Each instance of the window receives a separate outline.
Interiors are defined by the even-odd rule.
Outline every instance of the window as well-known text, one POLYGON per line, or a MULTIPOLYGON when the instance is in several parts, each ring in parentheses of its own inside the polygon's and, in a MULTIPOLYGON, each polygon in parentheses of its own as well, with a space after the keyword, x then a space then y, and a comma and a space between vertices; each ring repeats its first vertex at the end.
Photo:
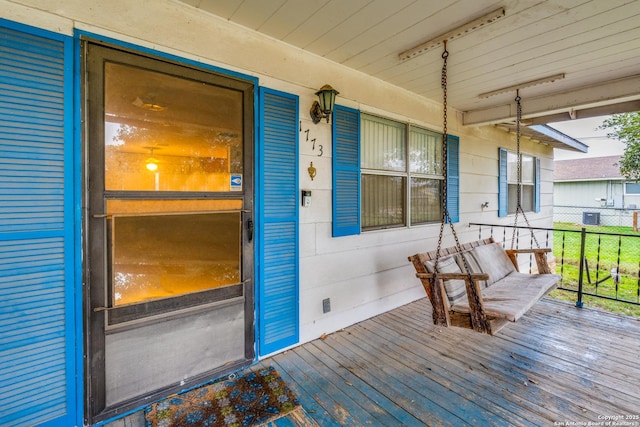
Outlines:
POLYGON ((244 294, 245 283, 251 274, 251 248, 243 224, 252 205, 252 174, 246 174, 247 166, 252 164, 252 145, 245 142, 253 130, 253 86, 251 82, 232 78, 106 47, 91 44, 88 48, 87 64, 88 74, 87 99, 91 100, 91 108, 87 110, 90 137, 87 174, 89 199, 94 220, 88 225, 92 239, 91 272, 92 293, 105 298, 95 305, 108 308, 107 325, 114 325, 234 298, 244 294))
POLYGON ((239 189, 232 184, 231 176, 241 177, 243 173, 243 101, 244 93, 240 90, 161 72, 113 62, 104 62, 104 127, 105 131, 104 150, 105 190, 116 192, 148 191, 153 192, 231 192, 239 189))
MULTIPOLYGON (((508 214, 514 214, 517 208, 518 200, 518 160, 517 153, 509 151, 505 149, 500 149, 499 196, 499 216, 504 216, 508 214)), ((539 184, 540 164, 538 158, 525 154, 521 154, 521 207, 524 212, 538 212, 540 195, 539 184)))
POLYGON ((241 261, 239 251, 241 235, 239 212, 223 212, 216 213, 142 215, 114 215, 112 221, 112 274, 111 303, 113 307, 147 301, 152 299, 172 297, 236 284, 241 281, 240 274, 241 261))
POLYGON ((231 200, 235 200, 234 212, 217 209, 220 213, 210 213, 212 200, 201 200, 201 193, 223 193, 238 190, 232 184, 231 175, 243 176, 243 91, 143 68, 105 61, 104 70, 105 115, 104 165, 105 197, 109 215, 108 224, 111 228, 111 270, 110 303, 112 307, 122 306, 240 284, 241 259, 240 200, 227 199, 223 206, 228 209, 231 200), (213 105, 218 98, 225 98, 225 111, 205 117, 202 105, 213 105), (173 193, 180 192, 191 197, 189 203, 183 202, 177 208, 173 193), (154 93, 144 98, 139 95, 130 103, 126 95, 154 93), (179 102, 188 93, 189 102, 179 102), (217 127, 205 125, 209 121, 215 122, 217 127))
POLYGON ((623 185, 625 186, 624 188, 625 194, 630 195, 639 195, 640 193, 640 183, 638 182, 627 182, 623 185))
POLYGON ((442 134, 414 127, 410 127, 409 135, 410 182, 411 186, 410 191, 411 223, 415 224, 438 221, 441 219, 441 189, 443 180, 442 165, 442 134))
POLYGON ((437 133, 398 122, 368 115, 361 115, 361 222, 363 230, 394 227, 438 221, 440 217, 441 201, 440 197, 443 178, 442 167, 442 135, 437 133))
MULTIPOLYGON (((357 110, 336 105, 333 117, 333 204, 332 233, 333 237, 359 234, 363 230, 383 229, 415 224, 438 222, 441 218, 441 197, 444 180, 442 152, 442 135, 428 130, 381 118, 362 114, 357 110)), ((447 208, 451 222, 459 222, 459 138, 448 134, 447 145, 447 208)))

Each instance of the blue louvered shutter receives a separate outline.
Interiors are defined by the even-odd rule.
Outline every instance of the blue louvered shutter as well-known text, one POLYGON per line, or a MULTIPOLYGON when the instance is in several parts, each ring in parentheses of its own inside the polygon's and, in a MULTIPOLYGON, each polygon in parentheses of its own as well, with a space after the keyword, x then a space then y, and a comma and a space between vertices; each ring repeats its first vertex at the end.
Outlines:
POLYGON ((298 170, 298 97, 293 95, 260 87, 261 118, 260 122, 258 164, 258 208, 260 215, 258 226, 258 297, 259 317, 258 321, 259 347, 259 354, 265 355, 297 343, 299 338, 298 203, 299 199, 298 170))
POLYGON ((459 139, 457 136, 447 135, 447 208, 451 222, 455 223, 459 222, 459 203, 460 183, 459 150, 459 139))
POLYGON ((76 340, 74 298, 73 172, 72 151, 73 146, 72 59, 73 46, 71 38, 0 20, 0 426, 77 425, 76 384, 76 340))
POLYGON ((534 212, 540 212, 541 192, 540 185, 541 175, 540 177, 541 172, 540 159, 535 157, 535 165, 534 188, 534 212))
POLYGON ((360 234, 360 157, 359 150, 360 128, 360 115, 358 110, 339 106, 335 106, 333 117, 332 131, 333 135, 333 180, 332 233, 334 237, 360 234))
POLYGON ((507 150, 503 148, 499 148, 499 159, 498 182, 498 216, 501 217, 507 216, 508 212, 508 193, 507 170, 507 166, 508 162, 507 157, 507 150))

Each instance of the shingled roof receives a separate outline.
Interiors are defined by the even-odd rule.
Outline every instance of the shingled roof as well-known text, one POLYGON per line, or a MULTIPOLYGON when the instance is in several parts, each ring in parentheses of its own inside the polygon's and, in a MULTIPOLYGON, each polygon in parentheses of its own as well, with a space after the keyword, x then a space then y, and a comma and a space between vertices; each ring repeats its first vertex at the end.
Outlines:
POLYGON ((554 181, 569 181, 592 180, 623 179, 619 168, 616 164, 619 160, 621 156, 608 156, 604 157, 595 157, 579 159, 563 160, 558 160, 554 162, 554 181))

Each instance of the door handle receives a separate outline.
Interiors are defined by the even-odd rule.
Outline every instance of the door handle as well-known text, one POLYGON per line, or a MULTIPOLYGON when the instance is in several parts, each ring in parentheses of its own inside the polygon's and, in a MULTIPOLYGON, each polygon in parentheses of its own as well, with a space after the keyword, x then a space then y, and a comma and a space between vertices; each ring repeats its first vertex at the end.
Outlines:
POLYGON ((251 242, 253 240, 254 228, 254 224, 252 219, 249 219, 246 224, 247 228, 248 237, 248 241, 251 242))

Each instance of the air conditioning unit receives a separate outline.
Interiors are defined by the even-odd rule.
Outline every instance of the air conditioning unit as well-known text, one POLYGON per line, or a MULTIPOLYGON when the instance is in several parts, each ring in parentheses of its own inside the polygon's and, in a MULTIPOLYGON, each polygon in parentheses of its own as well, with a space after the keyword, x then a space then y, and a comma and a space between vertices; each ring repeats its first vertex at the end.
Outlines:
POLYGON ((582 223, 585 225, 596 225, 596 226, 600 225, 600 213, 598 212, 583 212, 583 216, 582 223))

